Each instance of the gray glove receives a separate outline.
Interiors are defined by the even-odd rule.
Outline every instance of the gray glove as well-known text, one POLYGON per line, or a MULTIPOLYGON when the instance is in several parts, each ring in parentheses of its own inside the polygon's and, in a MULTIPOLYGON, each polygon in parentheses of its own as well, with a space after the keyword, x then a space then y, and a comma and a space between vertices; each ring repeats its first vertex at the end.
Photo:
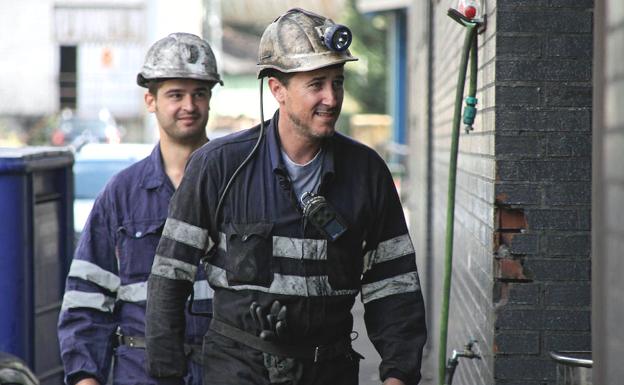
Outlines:
POLYGON ((286 317, 287 313, 287 309, 285 305, 281 305, 279 301, 275 300, 272 304, 268 312, 256 302, 252 302, 249 310, 252 318, 257 324, 261 331, 259 335, 262 339, 269 341, 275 341, 280 339, 284 340, 288 340, 287 324, 286 317))

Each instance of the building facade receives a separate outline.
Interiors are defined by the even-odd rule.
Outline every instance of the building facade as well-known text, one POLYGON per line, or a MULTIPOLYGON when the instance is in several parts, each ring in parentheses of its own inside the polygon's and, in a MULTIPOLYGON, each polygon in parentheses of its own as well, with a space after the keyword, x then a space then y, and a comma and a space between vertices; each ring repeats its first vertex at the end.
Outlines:
MULTIPOLYGON (((478 111, 473 132, 460 134, 455 215, 455 229, 447 356, 455 349, 460 350, 472 339, 482 360, 461 360, 455 376, 455 384, 555 385, 557 367, 549 355, 550 351, 591 350, 591 206, 593 1, 518 0, 487 0, 478 2, 486 19, 485 31, 478 35, 479 59, 477 91, 478 111)), ((402 95, 407 129, 409 184, 407 202, 429 316, 430 333, 424 383, 437 383, 441 298, 444 267, 446 213, 452 118, 464 28, 447 16, 447 9, 457 7, 457 0, 421 1, 390 0, 379 2, 362 0, 358 2, 361 11, 404 14, 408 23, 394 28, 405 28, 408 90, 402 95)))
MULTIPOLYGON (((108 0, 96 2, 85 0, 27 0, 19 2, 7 1, 0 2, 0 35, 4 36, 0 41, 0 65, 3 70, 0 74, 0 133, 7 130, 27 133, 38 126, 47 124, 46 119, 57 115, 64 109, 70 109, 75 114, 86 118, 97 117, 103 109, 126 125, 129 130, 141 130, 145 113, 141 89, 136 84, 136 75, 142 65, 146 50, 155 41, 171 32, 182 31, 201 35, 204 21, 203 4, 201 0, 186 0, 174 3, 163 0, 152 1, 136 0, 108 0)), ((153 134, 144 136, 139 131, 132 139, 153 139, 153 134)))

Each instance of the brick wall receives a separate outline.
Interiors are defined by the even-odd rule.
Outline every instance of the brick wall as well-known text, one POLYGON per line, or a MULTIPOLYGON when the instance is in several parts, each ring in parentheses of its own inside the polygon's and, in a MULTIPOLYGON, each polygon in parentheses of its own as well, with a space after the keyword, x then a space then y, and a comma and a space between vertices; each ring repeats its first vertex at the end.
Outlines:
POLYGON ((407 33, 408 45, 407 56, 409 72, 408 101, 408 132, 407 139, 410 150, 407 160, 408 179, 406 184, 408 193, 404 194, 404 207, 409 213, 410 233, 414 244, 419 271, 420 281, 427 310, 428 342, 425 347, 422 371, 423 378, 422 382, 426 384, 432 383, 435 375, 435 363, 433 359, 437 353, 435 344, 430 342, 435 338, 438 303, 433 300, 432 288, 435 281, 430 247, 431 243, 430 222, 430 182, 430 122, 429 103, 431 87, 429 81, 431 55, 430 50, 430 36, 433 32, 429 17, 432 3, 415 1, 407 13, 407 33))
MULTIPOLYGON (((474 132, 460 135, 460 145, 455 228, 454 267, 447 354, 474 338, 483 360, 461 361, 455 377, 455 384, 545 385, 555 383, 555 366, 548 356, 549 350, 590 350, 590 270, 592 54, 592 1, 534 0, 484 0, 488 21, 487 30, 479 38, 478 113, 474 132)), ((424 7, 416 0, 413 7, 420 18, 413 17, 411 69, 410 141, 412 148, 410 160, 412 227, 420 254, 419 263, 429 314, 430 335, 426 365, 428 383, 435 383, 438 355, 440 298, 442 291, 447 185, 451 127, 458 65, 464 30, 446 15, 447 8, 456 6, 456 0, 432 1, 433 22, 429 30, 423 30, 424 7), (431 67, 427 66, 428 52, 431 56, 431 67)))
MULTIPOLYGON (((463 129, 460 134, 455 215, 455 233, 453 257, 453 269, 447 354, 449 358, 453 349, 460 349, 471 339, 478 340, 476 348, 483 360, 462 360, 455 376, 455 384, 489 384, 493 375, 494 364, 492 327, 493 323, 492 276, 492 257, 494 221, 495 148, 495 98, 496 10, 494 1, 486 1, 485 9, 489 23, 485 33, 478 36, 479 50, 479 66, 477 92, 479 110, 473 131, 466 135, 463 129)), ((440 267, 440 281, 444 253, 450 140, 458 68, 465 30, 446 15, 447 8, 456 5, 456 1, 439 3, 435 22, 439 32, 436 37, 434 73, 433 174, 433 199, 435 232, 434 255, 440 267)))
POLYGON ((620 328, 624 317, 624 282, 621 278, 621 273, 624 269, 622 254, 624 247, 624 169, 624 111, 624 50, 624 3, 619 0, 596 1, 596 32, 595 75, 594 158, 593 219, 592 223, 593 243, 593 300, 592 313, 594 374, 594 384, 612 384, 621 383, 624 376, 624 367, 621 363, 621 358, 624 353, 624 338, 620 328))
POLYGON ((494 326, 494 380, 496 384, 513 384, 538 385, 555 383, 555 366, 547 354, 552 350, 590 350, 590 248, 591 165, 592 51, 592 1, 534 1, 498 0, 497 5, 496 106, 496 165, 494 255, 494 294, 496 320, 494 326))
MULTIPOLYGON (((453 110, 460 54, 465 30, 446 15, 448 8, 456 6, 456 1, 431 2, 432 23, 428 26, 423 21, 428 16, 426 2, 415 1, 413 6, 412 31, 409 38, 413 41, 411 54, 410 133, 411 154, 410 163, 412 190, 410 205, 412 209, 412 230, 420 256, 418 261, 427 303, 430 334, 423 383, 428 384, 437 382, 440 299, 442 288, 449 159, 453 110)), ((471 339, 478 339, 478 351, 484 356, 483 361, 463 361, 456 373, 456 384, 488 384, 493 376, 493 344, 492 257, 494 222, 494 186, 495 182, 494 113, 495 28, 491 28, 479 37, 480 66, 478 87, 479 109, 474 131, 469 134, 461 133, 456 210, 454 268, 447 353, 460 348, 471 339)), ((488 1, 488 9, 494 9, 494 1, 488 1)), ((488 12, 491 20, 496 20, 495 12, 488 12)))

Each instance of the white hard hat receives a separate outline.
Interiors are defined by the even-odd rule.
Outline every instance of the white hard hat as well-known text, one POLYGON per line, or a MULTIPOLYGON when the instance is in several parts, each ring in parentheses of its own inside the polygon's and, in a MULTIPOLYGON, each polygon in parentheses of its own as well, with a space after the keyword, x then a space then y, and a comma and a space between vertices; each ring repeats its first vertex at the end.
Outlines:
POLYGON ((217 69, 215 57, 209 45, 206 41, 195 35, 187 33, 173 33, 153 44, 147 53, 143 67, 137 76, 137 84, 143 87, 147 87, 150 80, 161 79, 182 78, 195 79, 223 84, 217 69))

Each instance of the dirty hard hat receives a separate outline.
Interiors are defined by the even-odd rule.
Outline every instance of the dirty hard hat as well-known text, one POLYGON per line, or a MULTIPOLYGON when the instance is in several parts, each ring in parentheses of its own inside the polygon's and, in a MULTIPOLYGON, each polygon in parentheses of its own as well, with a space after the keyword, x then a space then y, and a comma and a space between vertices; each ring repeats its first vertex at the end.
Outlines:
POLYGON ((182 78, 195 79, 223 84, 217 69, 215 57, 208 43, 196 35, 185 33, 173 33, 153 44, 147 53, 141 72, 137 76, 137 84, 143 87, 148 87, 149 80, 161 79, 182 78))
POLYGON ((258 78, 264 77, 272 69, 287 73, 309 71, 342 63, 358 60, 350 54, 348 47, 351 42, 351 31, 345 26, 337 24, 330 19, 299 8, 294 8, 279 17, 266 28, 262 36, 258 53, 258 78))

